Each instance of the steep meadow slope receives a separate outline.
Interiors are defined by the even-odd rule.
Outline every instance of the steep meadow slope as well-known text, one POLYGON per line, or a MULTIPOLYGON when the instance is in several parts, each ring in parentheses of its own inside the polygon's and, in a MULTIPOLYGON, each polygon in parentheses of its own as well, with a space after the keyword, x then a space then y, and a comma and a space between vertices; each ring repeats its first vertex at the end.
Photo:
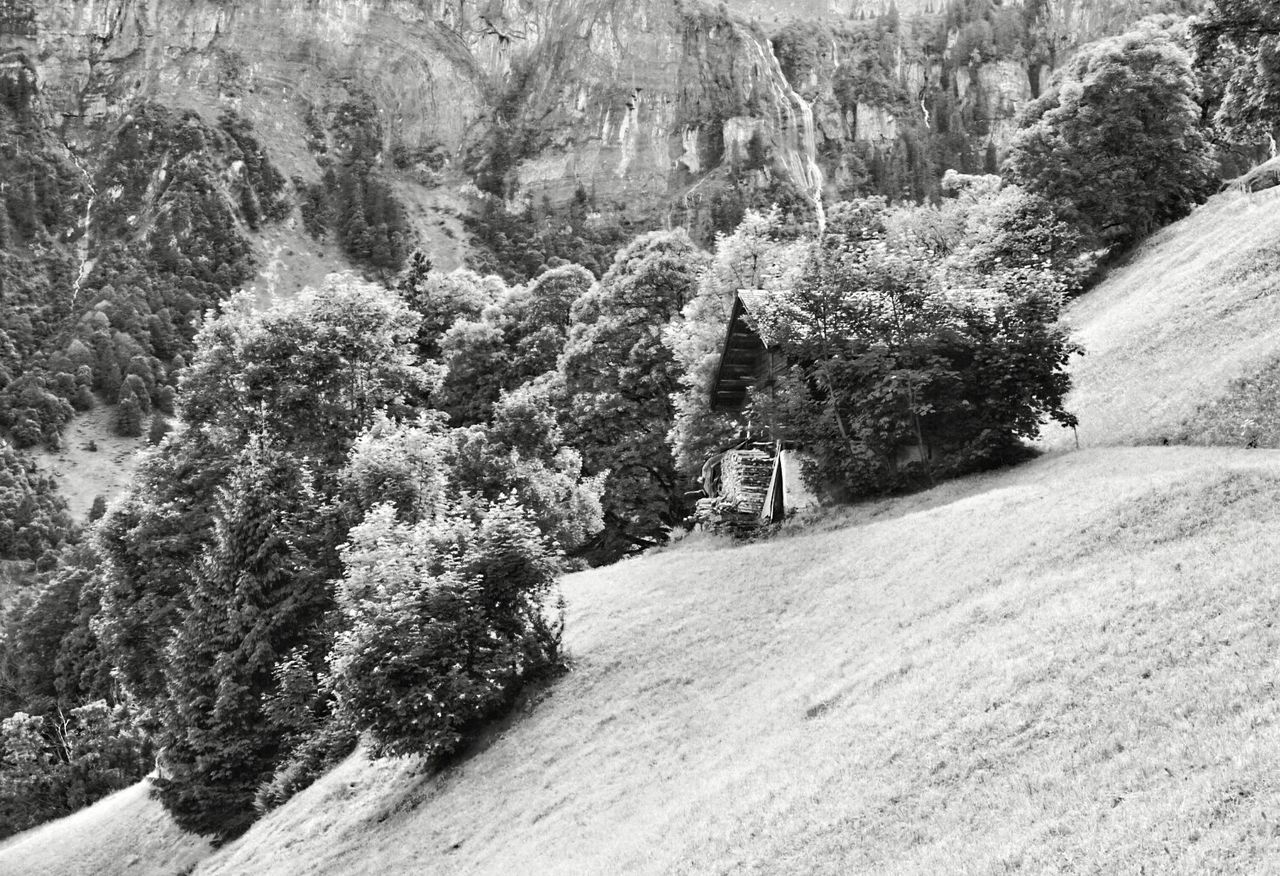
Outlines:
POLYGON ((0 873, 27 876, 62 874, 98 874, 127 873, 133 876, 166 876, 189 871, 197 862, 211 853, 209 843, 197 836, 184 833, 172 821, 157 801, 150 798, 148 784, 143 782, 115 793, 93 805, 49 826, 53 831, 48 834, 38 830, 12 837, 0 845, 0 873))
POLYGON ((950 486, 915 499, 865 506, 831 529, 741 548, 699 543, 568 580, 574 671, 484 753, 436 778, 407 763, 368 764, 356 757, 200 870, 207 873, 471 872, 988 872, 998 869, 1136 869, 1140 861, 1187 872, 1280 864, 1280 843, 1266 813, 1280 802, 1280 710, 1273 699, 1280 586, 1269 572, 1280 558, 1280 454, 1155 449, 1075 453, 950 486))
MULTIPOLYGON (((1280 188, 1256 193, 1230 191, 1216 196, 1185 219, 1156 233, 1099 286, 1070 305, 1064 318, 1087 352, 1071 364, 1073 390, 1066 405, 1080 417, 1079 440, 1082 446, 1183 443, 1237 446, 1280 447, 1280 243, 1280 188)), ((1054 429, 1043 440, 1050 447, 1072 446, 1073 435, 1054 429)))
MULTIPOLYGON (((598 872, 920 873, 1055 872, 1261 872, 1280 865, 1280 835, 1271 819, 1280 801, 1280 710, 1274 696, 1280 588, 1272 573, 1280 556, 1280 454, 1269 451, 1140 447, 1052 455, 1021 468, 960 481, 915 497, 860 506, 818 528, 747 547, 695 539, 671 550, 567 579, 573 669, 471 758, 435 776, 413 761, 367 761, 360 752, 196 869, 207 874, 598 872)), ((49 825, 0 850, 0 872, 128 872, 103 857, 100 870, 61 868, 58 851, 77 839, 70 820, 49 825), (18 870, 14 850, 25 852, 48 869, 18 870)), ((115 826, 123 834, 137 829, 126 815, 115 826)))

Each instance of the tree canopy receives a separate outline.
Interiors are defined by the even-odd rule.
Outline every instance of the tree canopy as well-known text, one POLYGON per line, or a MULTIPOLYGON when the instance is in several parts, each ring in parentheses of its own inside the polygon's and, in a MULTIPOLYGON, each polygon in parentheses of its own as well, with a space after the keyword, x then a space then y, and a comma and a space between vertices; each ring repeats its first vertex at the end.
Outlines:
POLYGON ((1280 8, 1270 0, 1210 0, 1192 25, 1197 69, 1220 92, 1214 120, 1219 129, 1234 139, 1246 141, 1280 134, 1280 8))
POLYGON ((1197 90, 1189 56, 1165 32, 1144 29, 1084 46, 1058 73, 1052 86, 1024 109, 1006 167, 1011 178, 1030 192, 1048 200, 1089 238, 1102 245, 1127 247, 1155 228, 1182 217, 1207 196, 1212 179, 1209 147, 1200 129, 1200 110, 1195 101, 1197 90))
POLYGON ((580 296, 573 305, 568 339, 559 364, 565 398, 562 407, 566 436, 582 452, 586 470, 593 474, 608 472, 604 500, 605 525, 598 557, 609 558, 663 541, 667 529, 682 519, 684 503, 666 436, 675 416, 671 396, 677 385, 678 368, 670 350, 662 342, 663 328, 693 296, 705 256, 683 232, 654 232, 641 236, 620 252, 599 285, 580 296))
POLYGON ((890 237, 883 200, 853 202, 832 211, 827 234, 814 248, 795 287, 763 300, 755 315, 761 335, 784 352, 793 364, 773 393, 752 393, 752 412, 779 436, 805 444, 815 459, 814 486, 835 497, 867 495, 930 482, 938 478, 1015 460, 1023 453, 1019 439, 1034 437, 1046 419, 1075 424, 1062 404, 1070 382, 1064 368, 1075 347, 1056 323, 1066 285, 1052 268, 1016 268, 982 276, 968 274, 932 255, 913 237, 890 237))

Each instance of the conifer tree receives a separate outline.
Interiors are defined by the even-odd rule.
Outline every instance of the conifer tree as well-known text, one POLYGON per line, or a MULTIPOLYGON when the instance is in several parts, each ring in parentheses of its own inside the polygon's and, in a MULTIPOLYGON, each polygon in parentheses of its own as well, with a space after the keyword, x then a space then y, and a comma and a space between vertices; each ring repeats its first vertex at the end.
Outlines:
POLYGON ((130 397, 135 399, 140 411, 144 415, 150 413, 151 407, 150 395, 143 381, 138 375, 131 373, 125 378, 121 391, 121 402, 130 397))
POLYGON ((330 569, 317 568, 306 549, 313 540, 305 516, 317 503, 306 483, 307 475, 282 454, 253 448, 245 453, 218 500, 212 543, 190 583, 187 608, 166 656, 166 691, 159 734, 167 776, 157 783, 162 801, 184 828, 225 838, 240 834, 254 819, 252 803, 258 785, 271 774, 282 752, 282 735, 264 711, 263 702, 274 690, 276 664, 297 647, 320 647, 319 623, 333 601, 325 579, 330 569))
POLYGON ((228 475, 233 463, 225 451, 204 440, 199 430, 187 429, 180 440, 163 444, 144 457, 128 495, 112 506, 99 525, 95 543, 105 562, 101 622, 102 634, 124 687, 145 709, 155 706, 164 695, 163 653, 187 606, 186 598, 193 565, 213 536, 211 516, 218 489, 228 475))

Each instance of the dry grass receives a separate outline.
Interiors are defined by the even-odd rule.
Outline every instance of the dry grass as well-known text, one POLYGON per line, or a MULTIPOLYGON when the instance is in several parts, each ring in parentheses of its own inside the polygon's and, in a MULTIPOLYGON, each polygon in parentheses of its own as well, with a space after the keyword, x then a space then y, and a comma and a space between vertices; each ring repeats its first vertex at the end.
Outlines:
MULTIPOLYGON (((1068 309, 1067 319, 1087 353, 1071 365, 1075 386, 1067 405, 1081 417, 1080 440, 1084 446, 1150 443, 1224 443, 1242 447, 1260 434, 1280 436, 1276 405, 1265 393, 1250 392, 1250 385, 1274 371, 1280 349, 1280 237, 1280 188, 1253 194, 1229 192, 1216 197, 1182 221, 1156 234, 1119 270, 1068 309)), ((1071 446, 1073 435, 1054 429, 1044 440, 1049 447, 1071 446)))
POLYGON ((736 549, 706 540, 567 580, 575 670, 481 754, 438 777, 424 776, 414 762, 350 760, 196 871, 211 874, 606 872, 770 873, 1259 872, 1280 868, 1280 711, 1274 690, 1280 645, 1276 526, 1280 515, 1280 453, 1184 449, 1099 450, 1052 457, 879 508, 867 506, 837 527, 736 549))
POLYGON ((186 872, 211 851, 209 845, 200 839, 183 833, 175 826, 157 801, 150 799, 146 786, 139 784, 118 792, 66 818, 23 833, 0 844, 0 876, 105 876, 109 874, 129 874, 133 876, 173 876, 186 872))

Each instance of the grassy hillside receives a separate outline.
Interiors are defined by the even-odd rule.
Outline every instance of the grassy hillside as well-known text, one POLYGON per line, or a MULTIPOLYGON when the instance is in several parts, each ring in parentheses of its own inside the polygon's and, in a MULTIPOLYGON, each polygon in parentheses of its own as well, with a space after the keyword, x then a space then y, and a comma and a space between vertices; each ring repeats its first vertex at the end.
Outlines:
POLYGON ((197 871, 210 874, 596 872, 936 872, 1205 870, 1258 871, 1280 867, 1280 709, 1274 693, 1280 583, 1274 579, 1280 506, 1280 454, 1153 449, 1080 453, 1046 459, 1023 469, 956 484, 908 501, 867 506, 837 527, 738 549, 704 543, 574 577, 568 583, 576 670, 482 755, 436 779, 417 774, 415 764, 350 762, 197 871))
POLYGON ((187 871, 210 852, 209 844, 199 838, 185 834, 174 825, 159 803, 150 798, 144 783, 120 791, 66 818, 9 839, 0 845, 0 874, 7 876, 62 876, 100 876, 104 874, 129 874, 133 876, 173 876, 187 871))
MULTIPOLYGON (((1266 871, 1280 866, 1280 709, 1273 689, 1280 647, 1277 525, 1280 521, 1280 452, 1141 447, 1054 455, 1019 469, 954 483, 913 498, 861 506, 820 528, 737 549, 707 539, 566 580, 574 669, 483 751, 439 777, 412 761, 367 762, 359 754, 195 870, 205 874, 596 872, 1141 872, 1266 871)), ((74 817, 0 850, 0 872, 13 872, 23 848, 62 849, 89 842, 74 817)), ((126 810, 112 824, 116 836, 139 830, 126 810)), ((104 853, 100 872, 132 872, 104 853)))
MULTIPOLYGON (((1280 188, 1257 193, 1228 192, 1212 199, 1188 217, 1156 234, 1102 284, 1068 309, 1067 319, 1087 354, 1072 365, 1074 387, 1067 406, 1080 416, 1079 437, 1082 445, 1181 443, 1280 447, 1280 287, 1280 188)), ((1071 446, 1073 435, 1056 430, 1045 438, 1048 446, 1071 446)))
POLYGON ((118 414, 117 406, 98 403, 98 407, 75 418, 65 429, 62 446, 59 451, 37 450, 33 454, 38 463, 58 479, 60 492, 67 499, 69 510, 77 523, 86 521, 95 496, 110 499, 124 492, 137 466, 138 452, 147 446, 145 437, 123 437, 117 434, 114 424, 118 414))

